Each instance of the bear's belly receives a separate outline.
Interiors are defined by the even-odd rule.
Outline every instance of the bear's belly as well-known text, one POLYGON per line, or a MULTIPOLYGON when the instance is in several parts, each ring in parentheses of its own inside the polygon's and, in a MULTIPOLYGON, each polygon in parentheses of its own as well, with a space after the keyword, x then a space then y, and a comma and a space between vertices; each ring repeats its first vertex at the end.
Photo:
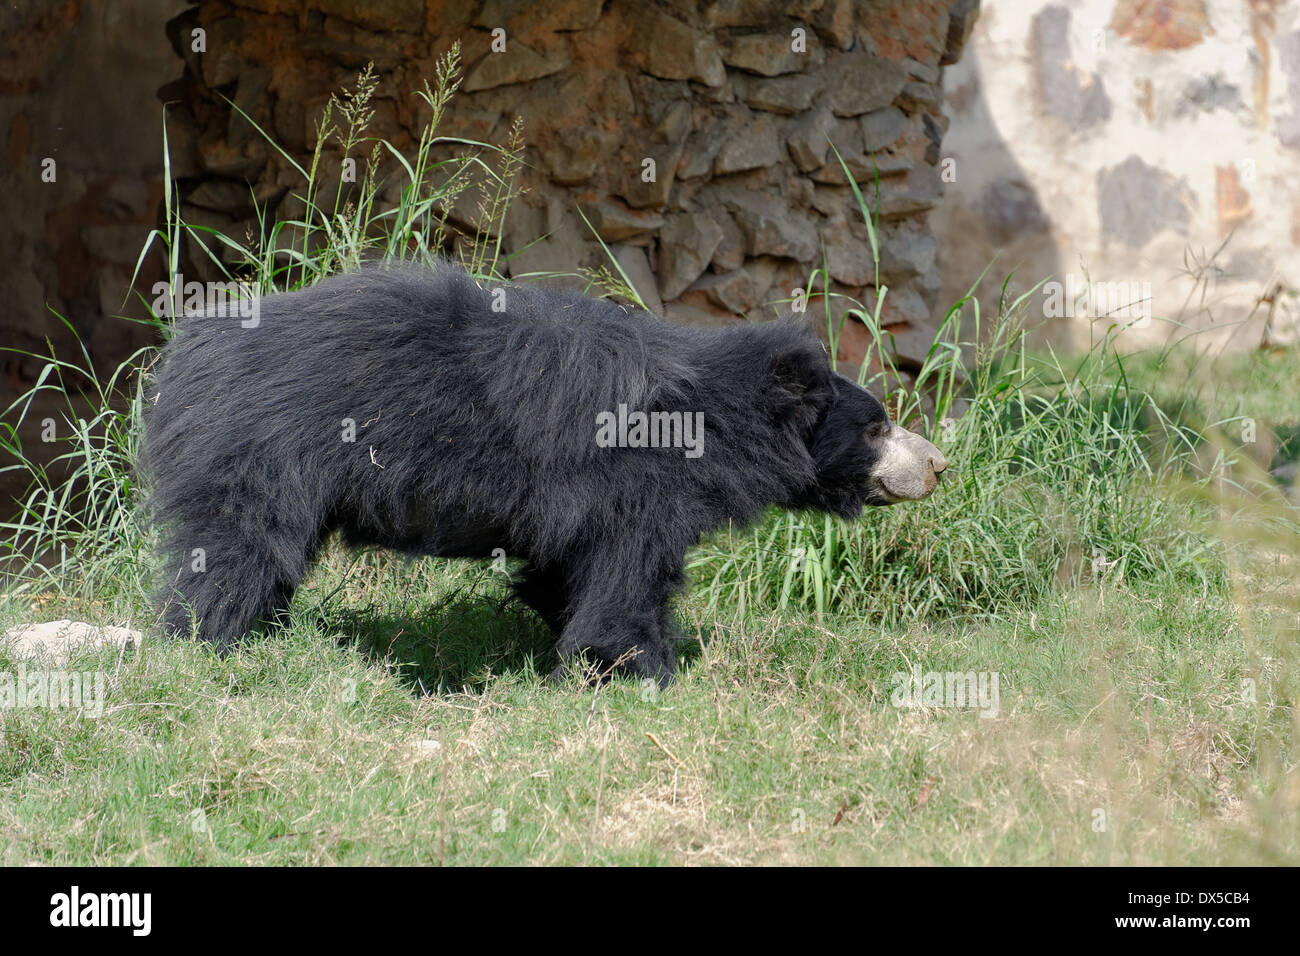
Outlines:
POLYGON ((345 541, 351 547, 379 546, 414 555, 453 558, 485 558, 494 557, 507 552, 506 533, 499 528, 466 522, 463 518, 430 519, 418 526, 401 529, 365 527, 350 522, 339 525, 345 541))

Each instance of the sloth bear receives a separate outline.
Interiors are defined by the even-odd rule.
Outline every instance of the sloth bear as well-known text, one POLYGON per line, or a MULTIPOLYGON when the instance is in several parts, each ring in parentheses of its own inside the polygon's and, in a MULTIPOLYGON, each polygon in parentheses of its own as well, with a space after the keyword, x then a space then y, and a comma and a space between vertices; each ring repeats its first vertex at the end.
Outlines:
POLYGON ((669 600, 683 583, 684 554, 706 531, 751 520, 769 505, 856 517, 864 507, 928 496, 948 462, 933 444, 890 423, 880 401, 831 369, 811 324, 794 319, 707 329, 675 326, 619 304, 536 287, 479 284, 451 264, 433 266, 374 266, 260 301, 256 321, 199 314, 182 317, 164 350, 146 404, 141 461, 167 556, 161 606, 165 632, 192 632, 224 651, 258 622, 282 613, 321 544, 335 529, 353 546, 377 545, 416 555, 483 558, 502 553, 525 560, 513 589, 555 632, 560 660, 581 654, 597 664, 667 684, 675 670, 669 600))

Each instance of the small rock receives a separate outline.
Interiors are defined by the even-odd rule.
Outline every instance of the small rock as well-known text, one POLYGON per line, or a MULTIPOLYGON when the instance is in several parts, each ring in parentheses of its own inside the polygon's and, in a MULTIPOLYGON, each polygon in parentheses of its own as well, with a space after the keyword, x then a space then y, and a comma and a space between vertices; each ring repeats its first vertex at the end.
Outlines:
POLYGON ((863 138, 860 123, 854 120, 836 119, 832 125, 829 135, 830 142, 833 149, 829 157, 829 161, 836 161, 834 157, 836 153, 851 164, 855 161, 861 162, 865 160, 863 152, 863 138))
POLYGON ((746 26, 750 27, 773 26, 784 22, 786 0, 716 0, 706 6, 704 13, 704 23, 711 29, 723 27, 746 26))
POLYGON ((652 141, 657 143, 674 144, 683 142, 691 127, 691 108, 689 102, 681 101, 672 104, 665 110, 652 131, 652 141))
POLYGON ((797 176, 799 177, 785 177, 781 179, 779 186, 782 196, 789 200, 790 205, 797 207, 806 207, 811 205, 815 188, 813 182, 807 177, 797 176))
POLYGON ((980 0, 958 0, 949 11, 948 28, 944 50, 939 62, 941 67, 957 63, 970 36, 980 11, 980 0))
POLYGON ((813 21, 818 31, 838 49, 846 51, 851 48, 854 37, 854 0, 830 0, 823 4, 819 4, 819 9, 814 13, 813 21))
POLYGON ((833 279, 849 286, 861 286, 876 280, 875 264, 869 243, 856 237, 844 221, 835 221, 823 231, 822 237, 826 258, 826 267, 833 279))
POLYGON ((696 30, 674 17, 653 8, 642 8, 641 16, 635 26, 628 51, 633 62, 654 76, 671 80, 694 80, 711 87, 721 87, 726 81, 725 67, 716 44, 710 35, 696 30))
POLYGON ((907 73, 901 64, 866 52, 842 53, 826 66, 828 77, 827 88, 831 110, 838 116, 856 116, 886 107, 892 104, 907 82, 907 73))
POLYGON ((646 309, 656 315, 663 316, 664 306, 657 288, 657 280, 650 266, 646 249, 637 246, 622 245, 612 248, 613 255, 635 291, 639 294, 646 309))
POLYGON ((545 209, 536 209, 523 202, 512 203, 512 211, 507 216, 505 242, 510 254, 508 262, 511 277, 516 278, 532 273, 556 273, 545 280, 550 286, 580 291, 587 285, 584 279, 572 275, 578 268, 608 263, 604 253, 586 225, 558 196, 549 200, 545 209))
POLYGON ((201 137, 198 144, 198 159, 202 170, 215 176, 235 179, 246 178, 255 178, 263 169, 266 159, 266 150, 264 144, 259 141, 253 141, 246 144, 247 148, 239 148, 221 138, 201 137))
POLYGON ((768 116, 758 115, 738 131, 729 136, 716 155, 713 166, 714 175, 724 175, 750 169, 774 165, 779 162, 781 154, 775 122, 768 116))
POLYGON ((911 57, 907 57, 901 62, 904 68, 910 76, 927 83, 936 84, 940 81, 941 72, 939 68, 921 62, 911 57))
POLYGON ((644 154, 629 171, 620 194, 629 205, 636 208, 661 208, 666 206, 675 180, 675 171, 680 161, 685 143, 677 144, 653 144, 646 147, 644 154), (654 160, 654 178, 648 182, 643 178, 644 162, 647 158, 654 160))
POLYGON ((711 172, 715 158, 723 144, 727 128, 725 124, 719 121, 715 121, 688 137, 677 172, 678 177, 684 180, 695 179, 707 175, 711 172))
POLYGON ((209 209, 236 214, 248 209, 252 201, 252 193, 247 183, 215 179, 205 179, 184 198, 189 204, 209 209))
POLYGON ((798 72, 820 65, 824 60, 824 53, 813 37, 809 36, 807 49, 803 52, 797 52, 792 49, 792 36, 778 33, 758 33, 739 36, 732 39, 722 54, 723 61, 730 66, 768 77, 798 72))
POLYGON ((209 89, 216 89, 237 79, 244 64, 239 49, 239 43, 243 33, 243 23, 238 17, 223 17, 212 22, 207 28, 207 52, 201 56, 203 80, 209 89))
POLYGON ((757 260, 748 267, 736 269, 723 275, 707 273, 690 287, 691 291, 703 291, 710 301, 738 315, 745 315, 758 304, 770 286, 774 271, 757 260))
POLYGON ((931 165, 939 165, 941 155, 942 137, 946 127, 942 126, 928 113, 921 114, 923 132, 927 141, 925 156, 925 161, 931 165))
MULTIPOLYGON (((901 173, 910 172, 916 165, 909 157, 885 152, 870 155, 860 154, 843 155, 843 160, 855 182, 862 184, 874 184, 875 178, 897 177, 901 173)), ((826 164, 813 172, 810 177, 817 183, 848 185, 848 179, 844 172, 844 168, 834 156, 829 156, 826 164)))
POLYGON ((819 248, 814 228, 803 214, 792 214, 781 197, 770 193, 747 190, 733 190, 725 194, 724 201, 735 217, 746 239, 748 253, 752 255, 768 255, 806 262, 815 258, 819 248))
POLYGON ((751 78, 745 88, 744 97, 747 104, 753 108, 785 115, 795 115, 810 109, 814 98, 821 88, 821 79, 818 73, 809 73, 765 79, 751 78))
POLYGON ((508 43, 505 52, 488 52, 466 75, 462 88, 467 93, 534 80, 560 72, 571 64, 567 53, 558 53, 545 56, 518 42, 508 43))
POLYGON ((880 202, 879 215, 881 219, 895 218, 934 208, 942 197, 942 185, 937 168, 922 165, 915 167, 905 176, 882 177, 880 184, 880 202))
POLYGON ((812 113, 801 117, 790 123, 787 131, 786 144, 791 157, 800 171, 806 173, 819 168, 825 163, 829 145, 828 136, 834 124, 834 118, 828 110, 820 109, 812 113))
POLYGON ((660 229, 666 220, 658 213, 634 210, 614 200, 601 200, 580 203, 580 207, 597 234, 606 241, 617 242, 645 233, 660 229))
POLYGON ((895 101, 899 106, 910 113, 914 113, 926 110, 937 110, 940 105, 941 99, 936 86, 922 82, 908 81, 903 86, 895 101))
POLYGON ((834 218, 842 216, 859 216, 855 197, 848 188, 841 185, 815 184, 811 204, 817 211, 829 218, 834 218))
POLYGON ((701 213, 681 213, 670 216, 660 233, 659 274, 660 295, 664 301, 674 300, 693 283, 706 269, 723 234, 721 227, 708 216, 701 213))
POLYGON ((934 265, 937 251, 937 242, 934 236, 926 232, 914 232, 890 231, 880 234, 880 281, 892 287, 911 279, 928 273, 934 265))
POLYGON ((711 263, 716 272, 725 273, 738 269, 744 264, 746 240, 743 232, 732 216, 724 209, 718 208, 711 211, 711 216, 723 231, 722 239, 715 250, 711 263))
POLYGON ((317 0, 314 6, 327 14, 338 16, 364 27, 383 32, 400 31, 411 33, 418 32, 423 23, 425 12, 423 0, 386 0, 382 3, 371 0, 317 0))
POLYGON ((516 0, 486 0, 474 25, 490 30, 499 27, 508 27, 511 35, 520 35, 537 30, 560 31, 572 31, 590 28, 598 22, 604 7, 603 0, 568 0, 552 3, 520 3, 516 0))
POLYGON ((863 139, 863 147, 866 152, 875 152, 894 144, 903 133, 906 126, 906 117, 900 109, 891 106, 885 109, 871 112, 861 117, 860 123, 863 139))
POLYGON ((921 297, 927 308, 934 314, 939 305, 939 298, 942 291, 942 277, 937 263, 933 265, 911 283, 921 297))
POLYGON ((628 88, 632 97, 632 107, 642 118, 644 122, 650 125, 657 125, 676 104, 690 100, 692 93, 689 82, 659 79, 646 73, 632 71, 628 78, 628 88))
MULTIPOLYGON (((885 347, 890 349, 890 336, 893 337, 893 352, 896 357, 918 363, 924 360, 934 340, 934 327, 931 321, 931 312, 918 292, 908 287, 887 289, 881 311, 882 330, 885 347)), ((874 315, 876 306, 876 289, 867 287, 862 297, 867 313, 874 315)))
POLYGON ((552 137, 541 149, 547 171, 555 182, 566 185, 574 185, 588 182, 612 146, 612 137, 606 131, 592 128, 565 131, 552 137))
POLYGON ((11 655, 19 659, 48 661, 54 663, 68 663, 74 654, 109 647, 123 648, 129 643, 138 649, 142 641, 142 632, 123 627, 96 625, 64 619, 45 623, 11 628, 5 633, 4 640, 11 655))

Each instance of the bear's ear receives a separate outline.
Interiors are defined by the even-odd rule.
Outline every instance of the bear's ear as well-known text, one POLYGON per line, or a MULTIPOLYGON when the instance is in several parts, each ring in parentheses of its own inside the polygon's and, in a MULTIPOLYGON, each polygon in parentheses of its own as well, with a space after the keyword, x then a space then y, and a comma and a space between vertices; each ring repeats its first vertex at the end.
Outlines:
POLYGON ((831 400, 831 375, 824 348, 811 327, 802 322, 788 321, 784 327, 769 356, 768 369, 771 385, 771 398, 776 417, 783 420, 794 419, 801 429, 811 429, 831 400))

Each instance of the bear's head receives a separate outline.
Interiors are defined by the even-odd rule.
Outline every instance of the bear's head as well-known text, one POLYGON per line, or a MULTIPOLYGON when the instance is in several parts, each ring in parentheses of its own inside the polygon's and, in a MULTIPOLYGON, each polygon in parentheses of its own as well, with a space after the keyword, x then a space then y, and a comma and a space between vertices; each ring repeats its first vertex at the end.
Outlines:
POLYGON ((808 327, 791 322, 784 329, 795 329, 800 338, 774 350, 772 375, 815 466, 815 480, 790 503, 795 507, 814 508, 848 518, 857 517, 865 505, 880 506, 925 498, 935 489, 949 462, 938 448, 925 439, 892 423, 880 401, 853 381, 829 369, 820 343, 809 337, 808 327))
POLYGON ((807 445, 817 468, 817 480, 812 492, 816 507, 846 517, 855 517, 865 505, 880 506, 925 498, 935 489, 949 462, 938 448, 925 439, 892 423, 881 403, 867 391, 843 375, 833 373, 829 379, 830 400, 819 422, 814 427, 807 445))

